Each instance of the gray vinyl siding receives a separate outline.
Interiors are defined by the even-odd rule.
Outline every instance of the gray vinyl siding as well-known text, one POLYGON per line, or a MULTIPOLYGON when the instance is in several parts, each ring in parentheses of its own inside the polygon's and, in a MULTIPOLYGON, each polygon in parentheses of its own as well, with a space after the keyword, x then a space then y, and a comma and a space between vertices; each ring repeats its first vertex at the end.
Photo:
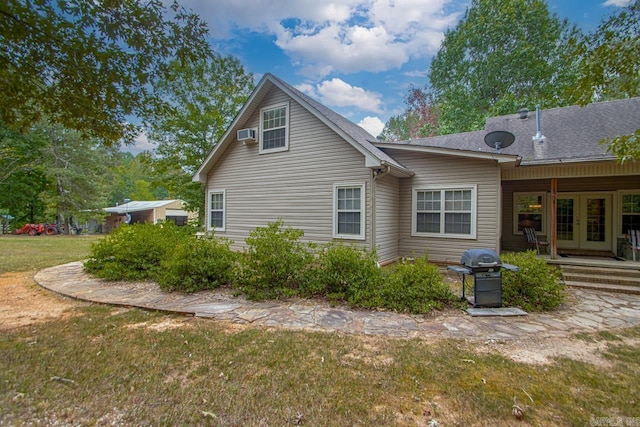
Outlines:
POLYGON ((381 262, 391 261, 398 257, 399 224, 398 220, 400 201, 400 179, 387 175, 375 180, 375 202, 376 206, 375 217, 375 231, 376 229, 375 241, 378 257, 381 262))
MULTIPOLYGON (((233 141, 208 175, 207 190, 226 190, 226 230, 216 234, 234 240, 233 248, 239 249, 244 246, 244 239, 257 227, 282 218, 285 225, 304 230, 304 240, 322 243, 332 241, 333 221, 333 193, 335 184, 365 184, 365 214, 365 240, 353 240, 357 244, 371 245, 371 170, 365 167, 365 157, 313 115, 279 90, 274 88, 261 101, 260 108, 289 101, 289 151, 259 154, 259 142, 246 145, 233 141)), ((242 127, 260 127, 259 107, 242 127)))
POLYGON ((406 167, 415 172, 413 177, 400 180, 399 256, 419 257, 428 254, 430 261, 457 264, 464 250, 475 248, 487 248, 498 251, 500 226, 499 214, 500 198, 500 171, 497 163, 493 161, 393 150, 388 150, 389 154, 406 167), (413 188, 428 185, 445 185, 458 186, 477 185, 476 203, 476 238, 468 239, 412 236, 412 194, 413 188))

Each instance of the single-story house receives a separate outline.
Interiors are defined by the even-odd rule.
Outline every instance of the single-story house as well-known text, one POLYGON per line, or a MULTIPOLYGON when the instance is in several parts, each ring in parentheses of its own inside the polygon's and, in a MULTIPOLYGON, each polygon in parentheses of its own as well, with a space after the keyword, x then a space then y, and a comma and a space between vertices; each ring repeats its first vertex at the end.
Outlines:
POLYGON ((132 201, 113 207, 104 208, 105 211, 109 213, 104 228, 104 232, 109 232, 113 229, 124 223, 145 223, 149 222, 154 224, 160 221, 172 221, 180 226, 185 225, 191 220, 197 219, 197 214, 189 211, 185 210, 185 202, 181 200, 177 199, 173 200, 149 201, 132 201))
POLYGON ((404 256, 415 257, 427 253, 432 261, 456 264, 466 249, 486 248, 498 251, 523 249, 522 225, 532 225, 540 236, 550 238, 553 255, 559 250, 619 252, 627 228, 640 228, 640 162, 619 163, 599 142, 602 138, 627 134, 640 127, 640 98, 598 103, 583 107, 568 107, 489 118, 483 131, 396 142, 381 142, 365 130, 271 74, 264 75, 241 110, 193 177, 206 185, 206 226, 217 234, 231 239, 239 249, 251 230, 282 218, 287 226, 303 229, 307 240, 317 242, 342 241, 376 249, 381 263, 404 256), (507 138, 511 133, 515 140, 495 143, 495 135, 507 138))

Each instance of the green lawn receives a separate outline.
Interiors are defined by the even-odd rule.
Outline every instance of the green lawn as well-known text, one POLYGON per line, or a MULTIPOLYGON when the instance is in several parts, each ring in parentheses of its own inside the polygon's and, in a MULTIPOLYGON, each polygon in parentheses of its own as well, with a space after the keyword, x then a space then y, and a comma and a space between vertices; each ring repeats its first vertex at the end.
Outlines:
MULTIPOLYGON (((513 362, 487 349, 483 343, 452 340, 425 341, 342 335, 337 333, 301 332, 225 324, 221 321, 183 317, 139 310, 86 304, 63 319, 0 333, 0 425, 147 425, 280 426, 291 425, 326 426, 427 426, 432 418, 442 426, 589 425, 609 420, 639 423, 640 369, 640 348, 626 343, 640 341, 640 328, 581 335, 576 339, 602 343, 609 368, 559 358, 552 365, 536 366, 513 362), (520 422, 512 414, 514 397, 526 413, 520 422)), ((52 252, 41 263, 49 265, 86 257, 89 238, 0 238, 3 253, 10 244, 14 252, 12 264, 2 263, 2 271, 15 264, 19 269, 43 252, 52 252)))
POLYGON ((7 235, 0 237, 0 274, 6 272, 30 271, 78 260, 85 258, 89 252, 91 244, 101 237, 97 235, 81 236, 67 236, 63 235, 49 236, 7 235))

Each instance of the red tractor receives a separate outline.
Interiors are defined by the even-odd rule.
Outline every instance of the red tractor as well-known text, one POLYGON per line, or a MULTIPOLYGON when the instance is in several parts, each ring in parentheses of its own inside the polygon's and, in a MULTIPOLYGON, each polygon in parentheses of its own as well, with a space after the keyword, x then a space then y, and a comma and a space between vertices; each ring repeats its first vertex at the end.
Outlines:
POLYGON ((14 230, 14 234, 27 234, 31 236, 39 235, 43 234, 50 235, 59 234, 60 230, 56 224, 41 224, 26 224, 22 227, 18 229, 14 230))

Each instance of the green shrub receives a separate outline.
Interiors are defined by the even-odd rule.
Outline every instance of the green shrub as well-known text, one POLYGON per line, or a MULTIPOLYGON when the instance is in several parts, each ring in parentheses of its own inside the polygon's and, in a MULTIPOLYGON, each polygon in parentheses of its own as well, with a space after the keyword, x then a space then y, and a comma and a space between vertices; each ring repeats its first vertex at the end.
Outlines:
POLYGON ((325 246, 318 259, 318 265, 314 271, 312 283, 328 297, 333 300, 345 300, 352 306, 371 307, 380 306, 379 291, 382 280, 382 275, 377 263, 377 257, 375 252, 353 246, 333 243, 325 246))
POLYGON ((90 255, 84 266, 85 270, 101 278, 109 280, 156 280, 160 269, 160 263, 167 252, 173 250, 181 240, 188 236, 192 230, 185 227, 179 227, 170 221, 157 224, 147 223, 143 224, 123 225, 114 230, 107 236, 92 246, 90 255))
POLYGON ((519 307, 526 311, 542 311, 551 310, 557 307, 564 301, 564 287, 560 280, 560 272, 553 267, 548 266, 543 258, 537 257, 535 251, 501 254, 501 260, 505 263, 513 264, 519 267, 519 272, 504 271, 502 281, 503 291, 503 305, 519 307))
POLYGON ((313 260, 313 253, 310 245, 299 242, 304 233, 301 229, 283 228, 283 220, 279 220, 264 227, 259 227, 251 233, 245 240, 248 246, 246 256, 242 258, 242 267, 238 285, 247 298, 257 300, 291 296, 295 295, 307 276, 307 271, 313 260))
POLYGON ((417 314, 427 313, 433 309, 441 309, 446 305, 457 299, 449 287, 444 281, 443 276, 436 265, 428 262, 427 257, 416 259, 414 263, 401 262, 385 276, 385 282, 382 288, 382 298, 385 308, 400 312, 407 312, 417 314))
POLYGON ((158 278, 158 283, 161 289, 169 291, 175 290, 190 293, 202 290, 213 289, 225 284, 233 282, 236 272, 237 255, 229 247, 231 242, 225 239, 216 238, 212 236, 208 236, 199 238, 191 237, 182 242, 161 261, 161 271, 158 278))

